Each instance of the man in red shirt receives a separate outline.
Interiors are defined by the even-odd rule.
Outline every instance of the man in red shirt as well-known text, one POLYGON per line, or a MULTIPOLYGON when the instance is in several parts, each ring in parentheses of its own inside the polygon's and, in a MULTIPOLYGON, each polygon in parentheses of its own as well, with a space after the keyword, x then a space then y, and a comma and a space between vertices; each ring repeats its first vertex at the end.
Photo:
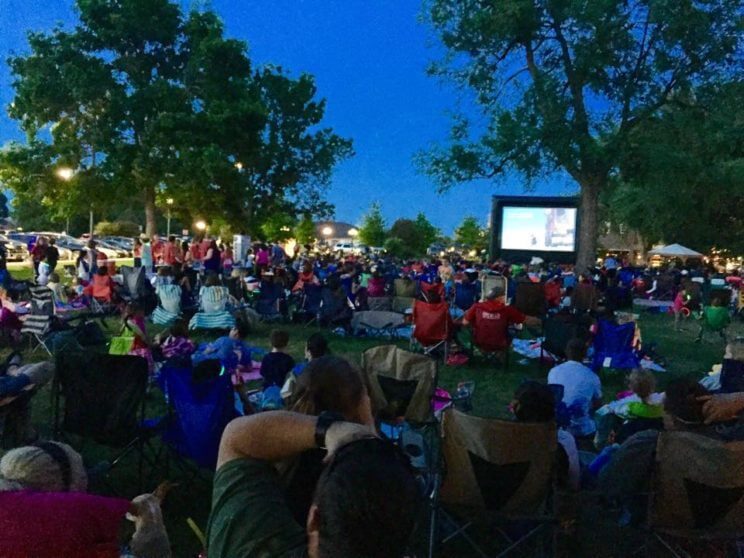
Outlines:
POLYGON ((462 322, 464 326, 470 325, 473 330, 473 343, 484 352, 504 351, 508 349, 509 343, 508 329, 509 325, 525 323, 529 326, 540 325, 540 319, 535 317, 525 315, 513 306, 507 306, 503 300, 504 290, 500 285, 492 289, 488 294, 485 301, 474 304, 465 314, 462 322))
POLYGON ((156 265, 163 263, 163 257, 164 243, 159 239, 158 235, 153 235, 151 241, 151 249, 153 261, 156 265))
POLYGON ((180 247, 177 242, 175 236, 171 235, 168 240, 168 242, 163 245, 162 256, 163 263, 170 266, 177 262, 182 262, 183 258, 180 247))

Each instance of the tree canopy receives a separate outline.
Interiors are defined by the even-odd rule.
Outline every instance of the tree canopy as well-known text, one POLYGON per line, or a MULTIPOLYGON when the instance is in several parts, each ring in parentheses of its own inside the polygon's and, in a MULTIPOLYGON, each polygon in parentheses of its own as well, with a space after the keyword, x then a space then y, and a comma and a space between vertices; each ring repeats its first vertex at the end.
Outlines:
POLYGON ((29 33, 30 54, 10 59, 16 94, 9 112, 27 134, 28 143, 11 145, 0 158, 0 179, 19 195, 37 189, 43 205, 67 215, 110 203, 114 198, 136 199, 144 206, 148 234, 156 231, 156 206, 166 198, 175 198, 174 211, 184 223, 197 216, 208 220, 221 219, 237 228, 256 234, 276 213, 328 215, 332 209, 324 198, 334 164, 352 154, 351 142, 322 127, 325 102, 316 98, 317 91, 312 76, 289 77, 280 67, 253 68, 244 42, 226 38, 221 20, 211 11, 182 14, 177 4, 168 0, 76 0, 80 22, 72 32, 58 27, 50 33, 29 33), (53 170, 65 167, 76 170, 73 178, 59 181, 53 170))
POLYGON ((608 193, 607 202, 610 218, 638 230, 648 241, 677 242, 705 253, 714 246, 740 253, 744 252, 744 156, 744 82, 732 82, 722 86, 697 89, 693 97, 678 100, 658 116, 637 129, 632 136, 613 190, 608 193))
POLYGON ((578 265, 583 268, 593 261, 596 249, 599 195, 607 189, 622 160, 635 129, 656 116, 676 98, 697 86, 719 82, 741 70, 742 16, 740 0, 503 0, 495 3, 478 0, 426 0, 425 14, 448 51, 443 62, 432 66, 431 73, 452 80, 473 92, 480 111, 472 118, 456 117, 449 142, 421 156, 421 163, 442 189, 473 178, 496 178, 513 169, 522 174, 530 185, 534 179, 555 171, 566 172, 580 186, 581 199, 578 265))
POLYGON ((359 238, 362 243, 368 246, 375 247, 383 247, 386 237, 386 233, 385 229, 386 225, 379 202, 373 202, 369 210, 363 219, 361 227, 359 229, 359 238))
POLYGON ((487 229, 481 227, 477 219, 472 216, 466 216, 460 225, 455 229, 455 240, 468 249, 475 250, 479 253, 488 247, 488 242, 489 238, 487 229))
POLYGON ((419 213, 415 220, 407 219, 399 219, 394 222, 387 234, 387 238, 385 244, 385 249, 393 255, 405 258, 419 257, 425 255, 429 245, 435 241, 440 232, 431 224, 423 213, 419 213))

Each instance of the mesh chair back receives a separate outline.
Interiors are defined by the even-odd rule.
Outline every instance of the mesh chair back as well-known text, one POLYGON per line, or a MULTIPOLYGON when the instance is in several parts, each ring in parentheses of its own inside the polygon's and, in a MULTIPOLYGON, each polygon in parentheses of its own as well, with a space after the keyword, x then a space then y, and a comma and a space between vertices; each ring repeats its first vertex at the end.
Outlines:
POLYGON ((193 460, 202 467, 215 468, 220 440, 225 427, 235 417, 233 388, 230 375, 226 374, 201 381, 194 381, 191 368, 178 368, 166 366, 161 371, 161 384, 168 395, 168 399, 175 413, 176 420, 171 423, 163 438, 180 454, 193 460))
POLYGON ((437 371, 437 363, 426 356, 403 350, 394 345, 384 345, 366 350, 362 355, 362 367, 367 380, 373 407, 378 413, 388 418, 396 418, 402 416, 407 420, 414 423, 424 423, 432 418, 431 401, 436 385, 437 371), (401 401, 406 402, 405 409, 401 409, 401 401))
POLYGON ((322 285, 306 284, 303 287, 303 292, 304 296, 302 306, 303 311, 308 314, 316 315, 320 309, 322 297, 322 285))
POLYGON ((544 285, 540 283, 532 283, 522 282, 517 284, 516 289, 514 306, 523 313, 530 316, 541 316, 545 314, 546 301, 545 300, 544 285))
POLYGON ((122 356, 83 352, 64 352, 57 355, 57 388, 64 398, 64 410, 62 420, 62 429, 67 432, 93 439, 99 443, 116 446, 125 444, 134 438, 142 413, 148 379, 148 365, 144 358, 133 356, 122 356))
POLYGON ((394 281, 394 292, 396 297, 414 298, 416 295, 416 283, 412 280, 407 279, 403 278, 396 278, 394 281))
POLYGON ((727 443, 691 432, 667 431, 659 434, 657 445, 653 492, 653 497, 650 504, 649 523, 652 528, 664 532, 689 535, 704 534, 718 538, 738 538, 744 535, 744 442, 727 443))
POLYGON ((495 287, 500 287, 506 295, 507 289, 507 281, 505 277, 498 275, 484 275, 481 281, 481 300, 485 300, 488 293, 495 287))
POLYGON ((532 514, 540 510, 550 491, 552 484, 554 458, 557 446, 556 427, 554 423, 523 423, 475 417, 449 408, 443 415, 443 451, 447 474, 444 480, 441 493, 442 501, 453 505, 499 512, 506 514, 532 514))
POLYGON ((422 299, 428 302, 439 302, 445 299, 445 288, 443 283, 428 283, 422 281, 420 284, 420 288, 422 299))
POLYGON ((428 303, 420 300, 414 303, 413 314, 413 319, 414 327, 413 336, 419 343, 425 347, 431 346, 450 339, 453 329, 453 325, 447 302, 428 303))

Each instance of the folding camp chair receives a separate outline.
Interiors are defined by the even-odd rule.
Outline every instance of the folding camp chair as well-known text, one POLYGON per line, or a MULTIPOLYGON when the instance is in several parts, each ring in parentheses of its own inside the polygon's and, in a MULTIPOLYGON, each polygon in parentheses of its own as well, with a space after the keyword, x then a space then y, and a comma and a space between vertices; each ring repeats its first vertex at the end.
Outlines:
POLYGON ((700 330, 696 341, 701 341, 706 332, 718 333, 724 342, 726 341, 726 330, 730 323, 731 319, 728 308, 723 306, 709 306, 704 308, 700 320, 700 330))
POLYGON ((475 316, 471 323, 472 333, 470 341, 471 345, 471 349, 478 349, 482 354, 486 355, 499 354, 503 356, 503 362, 504 368, 508 368, 509 360, 509 350, 511 343, 511 337, 509 329, 510 324, 503 312, 486 312, 482 308, 476 307, 475 316))
POLYGON ((675 293, 675 282, 673 276, 667 273, 659 275, 656 279, 657 284, 656 286, 656 290, 653 294, 654 299, 659 300, 673 300, 675 293))
POLYGON ((414 328, 411 340, 411 347, 414 341, 421 345, 425 354, 429 355, 439 347, 443 347, 444 361, 446 362, 448 356, 449 342, 452 338, 454 326, 447 303, 443 301, 435 303, 429 303, 417 300, 413 308, 413 324, 414 328))
POLYGON ((547 309, 554 309, 560 305, 561 299, 561 286, 558 279, 551 279, 544 284, 544 295, 547 309))
POLYGON ((546 302, 545 298, 544 285, 540 283, 524 282, 518 282, 516 288, 514 306, 523 313, 530 316, 542 317, 546 312, 546 302))
POLYGON ((92 313, 98 316, 109 316, 117 313, 118 309, 113 301, 114 297, 113 283, 108 275, 102 275, 94 274, 88 287, 86 287, 86 291, 90 298, 90 306, 92 313))
POLYGON ((181 316, 181 307, 182 291, 179 285, 169 284, 171 285, 160 285, 156 290, 159 302, 151 317, 154 324, 168 326, 175 322, 181 316))
POLYGON ((145 401, 149 375, 147 361, 140 357, 111 355, 92 352, 65 351, 58 353, 56 361, 56 373, 52 388, 54 438, 59 439, 68 433, 116 450, 116 454, 108 466, 108 471, 120 463, 126 456, 133 452, 138 453, 138 478, 141 486, 145 456, 144 443, 154 435, 154 431, 144 423, 145 401))
POLYGON ((393 283, 395 295, 392 300, 392 311, 397 312, 404 313, 412 308, 416 293, 416 283, 409 278, 396 278, 393 283))
POLYGON ((260 315, 262 320, 267 321, 277 321, 283 319, 282 306, 282 301, 284 297, 283 289, 281 285, 272 281, 265 280, 261 282, 259 295, 256 301, 255 310, 260 315))
POLYGON ((593 368, 596 372, 603 367, 617 369, 633 369, 639 367, 640 361, 634 346, 635 323, 631 322, 619 325, 601 319, 598 323, 598 329, 593 342, 594 351, 593 368))
MULTIPOLYGON (((477 553, 484 557, 489 556, 467 531, 476 520, 495 526, 507 545, 496 556, 501 557, 523 547, 546 530, 552 545, 552 528, 556 521, 555 515, 549 505, 553 489, 555 456, 557 448, 556 423, 523 423, 474 417, 449 408, 442 414, 443 452, 446 471, 440 494, 441 506, 433 519, 449 524, 452 529, 441 542, 445 543, 459 536, 464 537, 477 553), (520 521, 522 528, 514 536, 506 528, 512 521, 520 521), (450 513, 466 518, 462 525, 450 513)), ((434 540, 438 531, 433 528, 434 540)))
POLYGON ((231 299, 230 295, 226 287, 218 286, 210 286, 201 288, 200 299, 200 311, 193 315, 189 323, 189 329, 217 329, 228 330, 235 326, 235 319, 231 312, 227 309, 231 299))
POLYGON ((596 287, 590 283, 580 283, 576 285, 571 301, 571 308, 578 313, 588 313, 595 312, 597 308, 598 294, 596 287))
POLYGON ((666 431, 659 434, 656 451, 647 525, 650 537, 661 544, 669 553, 677 558, 690 555, 677 545, 678 539, 721 542, 735 548, 731 555, 736 555, 736 540, 744 536, 744 442, 725 442, 695 433, 680 431, 666 431))
POLYGON ((142 306, 146 314, 150 314, 157 305, 157 298, 151 284, 147 278, 145 267, 133 268, 124 265, 120 269, 123 280, 123 288, 118 295, 126 302, 136 302, 142 306))
POLYGON ((370 311, 392 311, 393 301, 393 297, 387 296, 369 297, 368 295, 367 301, 367 305, 370 311))
POLYGON ((544 320, 542 326, 544 339, 541 344, 541 363, 544 362, 543 356, 546 352, 551 354, 556 359, 556 363, 563 362, 566 358, 565 350, 569 341, 574 338, 579 330, 579 324, 573 315, 558 313, 544 320))
POLYGON ((384 345, 369 349, 362 353, 362 368, 367 378, 373 407, 379 419, 389 422, 396 422, 402 419, 414 424, 428 423, 433 419, 431 401, 436 385, 438 369, 437 362, 423 355, 403 350, 394 345, 384 345))
POLYGON ((398 330, 406 325, 405 320, 403 315, 395 312, 371 311, 354 312, 351 322, 351 328, 354 335, 360 335, 363 330, 367 336, 374 337, 386 337, 391 340, 398 337, 398 330))
POLYGON ((318 314, 318 321, 321 326, 326 327, 332 327, 337 326, 346 328, 349 327, 352 316, 352 310, 349 301, 342 289, 333 290, 325 285, 321 292, 321 303, 318 314))
POLYGON ((230 374, 223 373, 215 378, 195 379, 191 368, 179 368, 166 365, 161 370, 159 381, 170 407, 171 417, 163 434, 163 441, 177 456, 191 459, 198 467, 214 469, 223 430, 230 421, 237 416, 234 405, 234 392, 230 374))
POLYGON ((322 299, 322 286, 308 283, 303 285, 302 298, 299 311, 301 318, 307 325, 318 319, 317 318, 320 310, 322 299))
POLYGON ((443 283, 429 283, 421 281, 420 286, 421 298, 427 302, 437 302, 445 300, 445 288, 443 283))
MULTIPOLYGON (((496 287, 500 287, 506 295, 507 291, 507 281, 505 277, 500 275, 492 275, 484 275, 481 279, 481 292, 480 299, 485 300, 489 292, 496 287)), ((504 303, 508 303, 507 299, 504 303)))
POLYGON ((52 357, 52 353, 46 342, 52 331, 52 327, 55 313, 55 309, 52 290, 44 286, 33 286, 30 288, 31 298, 31 302, 30 311, 23 321, 21 333, 29 335, 30 348, 34 352, 41 347, 44 350, 52 357), (35 345, 32 343, 36 341, 35 345))

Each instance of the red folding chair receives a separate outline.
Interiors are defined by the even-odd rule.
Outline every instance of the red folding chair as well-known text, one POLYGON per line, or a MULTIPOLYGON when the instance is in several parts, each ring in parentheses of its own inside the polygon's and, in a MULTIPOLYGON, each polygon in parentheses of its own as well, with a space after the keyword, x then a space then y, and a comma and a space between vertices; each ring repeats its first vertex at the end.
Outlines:
POLYGON ((475 313, 475 320, 471 323, 472 331, 472 342, 475 347, 484 354, 503 354, 503 362, 505 367, 508 366, 509 354, 509 348, 511 341, 509 334, 509 322, 504 312, 492 311, 488 311, 482 308, 476 308, 475 313))
POLYGON ((411 343, 415 341, 422 346, 424 353, 429 355, 440 346, 444 346, 444 359, 446 363, 448 352, 448 347, 453 331, 453 322, 449 312, 449 305, 444 301, 433 303, 417 300, 413 307, 413 332, 411 343))
POLYGON ((420 284, 421 295, 426 302, 433 303, 439 302, 445 300, 445 289, 443 283, 427 283, 422 281, 420 284))

